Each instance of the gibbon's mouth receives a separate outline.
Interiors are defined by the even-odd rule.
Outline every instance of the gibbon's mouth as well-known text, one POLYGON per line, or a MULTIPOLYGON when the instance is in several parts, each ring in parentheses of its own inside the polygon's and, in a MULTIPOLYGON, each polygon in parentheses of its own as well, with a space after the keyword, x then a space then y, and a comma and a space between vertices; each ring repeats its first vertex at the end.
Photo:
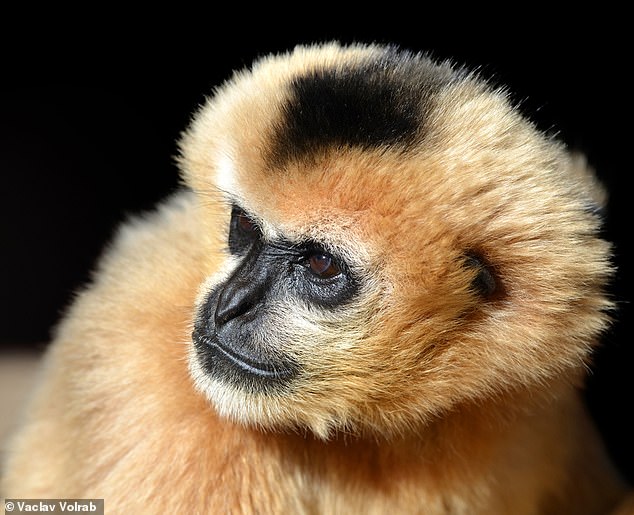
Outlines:
POLYGON ((266 380, 275 380, 279 381, 289 379, 296 373, 292 364, 269 360, 239 352, 235 349, 221 342, 217 335, 209 335, 194 329, 193 339, 198 355, 206 371, 213 375, 226 375, 232 370, 240 375, 266 380))

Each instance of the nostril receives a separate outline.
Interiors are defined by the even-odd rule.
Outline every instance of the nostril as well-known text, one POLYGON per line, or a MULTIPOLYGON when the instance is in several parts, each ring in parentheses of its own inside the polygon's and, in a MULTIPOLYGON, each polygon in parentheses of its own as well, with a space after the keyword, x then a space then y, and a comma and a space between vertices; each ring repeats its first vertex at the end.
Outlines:
POLYGON ((239 279, 233 279, 228 282, 219 294, 214 316, 216 327, 219 327, 234 319, 252 311, 260 300, 263 294, 262 288, 253 283, 239 279))

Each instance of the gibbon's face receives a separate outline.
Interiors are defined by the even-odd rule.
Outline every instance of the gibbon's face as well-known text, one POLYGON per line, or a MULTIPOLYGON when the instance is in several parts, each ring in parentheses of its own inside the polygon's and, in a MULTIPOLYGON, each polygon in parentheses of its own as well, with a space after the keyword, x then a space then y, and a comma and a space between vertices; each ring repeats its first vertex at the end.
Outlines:
POLYGON ((197 194, 208 231, 200 240, 213 253, 226 248, 222 266, 208 269, 208 280, 201 286, 194 323, 190 369, 196 386, 221 414, 237 421, 271 429, 308 429, 325 439, 335 430, 384 435, 406 432, 458 404, 512 389, 545 387, 552 381, 575 380, 606 321, 604 311, 610 307, 601 290, 609 275, 608 246, 596 236, 600 222, 596 215, 603 193, 581 161, 538 132, 512 108, 505 95, 467 73, 413 54, 376 46, 332 46, 298 48, 291 54, 263 59, 225 84, 199 113, 181 143, 184 178, 197 194))

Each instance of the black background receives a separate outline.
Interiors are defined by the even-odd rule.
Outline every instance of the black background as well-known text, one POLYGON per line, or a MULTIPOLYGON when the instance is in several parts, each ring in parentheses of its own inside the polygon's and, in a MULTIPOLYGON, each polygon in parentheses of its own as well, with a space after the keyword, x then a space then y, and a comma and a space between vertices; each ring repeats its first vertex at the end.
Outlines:
POLYGON ((52 26, 45 30, 18 31, 3 44, 0 95, 0 223, 2 250, 0 257, 0 344, 7 349, 41 350, 47 343, 51 328, 78 287, 89 278, 89 270, 118 223, 132 213, 145 210, 179 186, 174 159, 179 133, 186 127, 192 112, 233 70, 249 64, 258 55, 290 49, 294 44, 325 40, 390 42, 474 67, 498 83, 507 85, 522 108, 544 130, 557 133, 571 148, 584 151, 611 193, 605 236, 615 243, 615 262, 619 269, 611 290, 619 305, 617 320, 596 357, 587 389, 588 403, 616 462, 630 479, 634 479, 634 423, 630 417, 634 392, 632 330, 632 252, 628 245, 631 232, 630 143, 632 118, 627 39, 617 15, 608 24, 590 16, 585 22, 524 27, 473 27, 467 30, 445 25, 431 34, 428 26, 371 29, 359 22, 340 29, 293 27, 249 32, 236 22, 216 17, 211 29, 199 26, 176 37, 174 20, 168 31, 157 28, 147 35, 137 34, 136 27, 107 26, 98 30, 88 23, 83 30, 70 31, 52 26), (226 25, 229 33, 220 36, 217 25, 226 25))

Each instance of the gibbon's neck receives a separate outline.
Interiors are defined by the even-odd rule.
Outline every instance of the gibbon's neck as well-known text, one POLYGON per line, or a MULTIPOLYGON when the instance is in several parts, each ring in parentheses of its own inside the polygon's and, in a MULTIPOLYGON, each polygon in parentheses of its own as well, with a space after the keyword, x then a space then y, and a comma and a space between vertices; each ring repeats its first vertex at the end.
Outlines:
POLYGON ((336 498, 356 495, 360 499, 374 495, 393 500, 408 495, 406 502, 442 502, 446 498, 462 499, 457 502, 476 502, 483 491, 487 497, 504 485, 504 493, 496 497, 499 511, 515 503, 530 505, 550 492, 559 492, 563 495, 548 500, 548 513, 577 512, 600 512, 622 494, 624 485, 608 458, 575 388, 570 383, 551 386, 546 392, 519 391, 459 406, 419 430, 394 438, 361 437, 340 433, 325 442, 312 435, 271 433, 246 430, 251 436, 240 452, 252 451, 272 457, 278 478, 299 478, 302 494, 316 502, 329 494, 336 498), (600 497, 591 492, 602 492, 600 497))
POLYGON ((518 437, 523 439, 528 448, 531 444, 525 440, 532 435, 540 434, 539 438, 548 438, 549 432, 553 433, 561 418, 583 409, 572 385, 558 384, 541 394, 528 391, 509 392, 498 397, 461 404, 429 423, 407 433, 392 437, 369 435, 360 436, 342 432, 335 433, 327 440, 320 439, 310 433, 271 433, 255 431, 251 434, 263 445, 278 447, 284 454, 284 459, 298 466, 340 471, 342 475, 349 473, 357 476, 365 473, 373 477, 378 474, 394 474, 396 470, 405 475, 415 469, 421 474, 421 467, 436 478, 446 475, 455 475, 461 471, 468 475, 475 463, 480 469, 499 458, 506 450, 518 446, 518 437))

